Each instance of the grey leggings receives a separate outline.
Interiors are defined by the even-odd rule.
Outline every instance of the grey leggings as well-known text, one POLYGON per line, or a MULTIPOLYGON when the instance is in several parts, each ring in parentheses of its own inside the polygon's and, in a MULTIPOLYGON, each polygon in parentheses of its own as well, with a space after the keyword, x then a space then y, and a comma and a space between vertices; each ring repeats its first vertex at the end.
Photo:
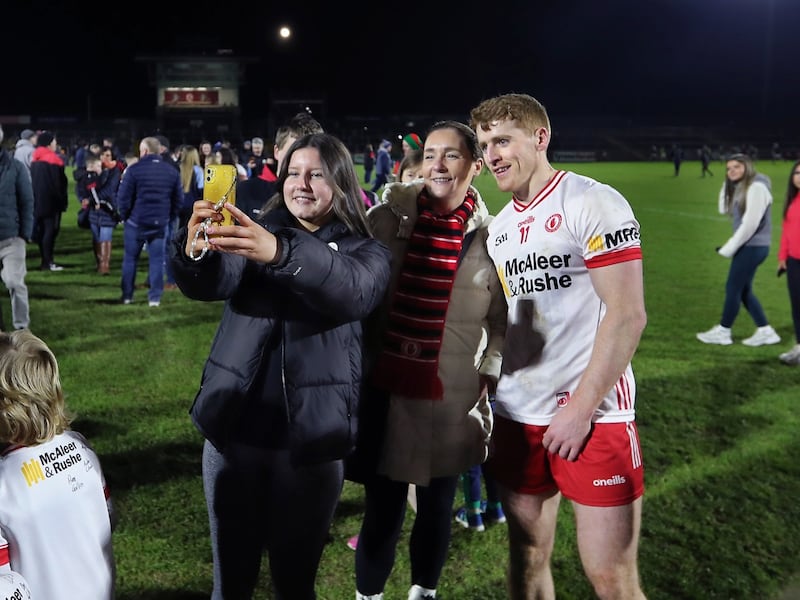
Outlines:
POLYGON ((256 586, 263 552, 267 552, 275 599, 312 600, 316 598, 314 587, 317 570, 343 484, 343 466, 341 460, 309 466, 295 466, 290 463, 288 451, 264 449, 232 444, 222 454, 206 441, 203 451, 203 479, 209 517, 214 573, 212 600, 250 600, 256 586))

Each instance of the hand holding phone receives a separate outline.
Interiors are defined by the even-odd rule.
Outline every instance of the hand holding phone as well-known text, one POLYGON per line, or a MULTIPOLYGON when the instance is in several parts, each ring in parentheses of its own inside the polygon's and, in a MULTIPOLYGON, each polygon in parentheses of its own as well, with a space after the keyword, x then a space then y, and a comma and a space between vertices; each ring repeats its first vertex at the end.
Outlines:
POLYGON ((207 165, 205 175, 205 184, 203 190, 203 199, 211 202, 216 205, 220 203, 223 220, 216 225, 226 226, 235 224, 234 219, 230 212, 223 207, 225 202, 235 205, 236 193, 236 184, 238 177, 235 165, 207 165))

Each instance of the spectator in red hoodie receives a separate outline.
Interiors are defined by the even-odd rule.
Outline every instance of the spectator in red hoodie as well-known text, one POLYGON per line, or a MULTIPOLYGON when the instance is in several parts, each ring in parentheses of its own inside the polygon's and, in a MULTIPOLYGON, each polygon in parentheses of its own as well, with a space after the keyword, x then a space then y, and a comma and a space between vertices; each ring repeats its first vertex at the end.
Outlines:
POLYGON ((66 211, 68 202, 67 189, 68 185, 64 161, 56 154, 57 140, 54 134, 48 131, 43 131, 38 134, 37 145, 31 158, 31 177, 34 196, 34 238, 39 246, 41 257, 41 270, 60 271, 64 268, 54 262, 54 252, 55 240, 60 230, 61 214, 66 211))

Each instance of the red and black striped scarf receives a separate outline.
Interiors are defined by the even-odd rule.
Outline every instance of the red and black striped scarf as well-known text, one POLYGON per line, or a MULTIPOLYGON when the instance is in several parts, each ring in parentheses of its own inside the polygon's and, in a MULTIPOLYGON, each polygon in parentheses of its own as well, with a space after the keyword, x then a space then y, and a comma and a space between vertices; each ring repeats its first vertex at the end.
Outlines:
POLYGON ((424 189, 417 198, 419 215, 407 247, 390 309, 383 347, 373 372, 373 382, 377 387, 412 398, 425 399, 442 399, 443 387, 438 375, 438 366, 446 315, 459 261, 466 225, 474 210, 476 202, 474 192, 470 189, 461 205, 448 214, 438 215, 433 212, 431 202, 424 189))

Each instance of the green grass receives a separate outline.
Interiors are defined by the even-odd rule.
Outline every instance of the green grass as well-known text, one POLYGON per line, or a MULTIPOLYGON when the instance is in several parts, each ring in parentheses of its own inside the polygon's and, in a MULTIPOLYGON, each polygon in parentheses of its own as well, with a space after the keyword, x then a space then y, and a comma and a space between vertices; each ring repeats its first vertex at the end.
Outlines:
MULTIPOLYGON (((646 469, 640 568, 644 588, 650 600, 775 598, 797 572, 800 553, 800 432, 798 370, 781 365, 776 356, 792 344, 793 333, 785 281, 774 276, 781 206, 790 163, 757 165, 774 179, 773 251, 756 276, 755 287, 771 322, 785 342, 761 348, 705 346, 693 336, 719 321, 728 262, 714 252, 730 234, 730 222, 717 214, 716 201, 724 167, 713 163, 714 178, 701 179, 699 163, 684 162, 681 177, 673 178, 671 163, 558 164, 615 186, 629 199, 641 223, 648 324, 633 362, 638 382, 637 411, 646 469)), ((80 415, 73 426, 88 436, 99 452, 121 519, 114 536, 119 600, 207 599, 211 584, 210 545, 200 473, 201 439, 187 415, 222 305, 189 301, 178 292, 166 292, 160 308, 148 308, 144 291, 138 289, 132 306, 119 305, 122 228, 115 232, 111 277, 95 274, 90 235, 75 226, 76 203, 73 197, 56 245, 56 260, 67 268, 58 274, 38 271, 38 249, 28 246, 32 330, 50 344, 59 359, 70 406, 80 415)), ((444 599, 505 599, 504 578, 508 539, 503 525, 478 534, 454 526, 450 557, 441 578, 439 596, 444 599)), ((352 599, 354 592, 354 555, 344 542, 359 529, 363 497, 361 487, 346 483, 321 566, 317 584, 320 600, 352 599)), ((579 564, 570 507, 563 502, 554 557, 554 573, 558 598, 580 600, 593 597, 579 564)), ((409 584, 407 541, 409 515, 386 598, 404 598, 409 584)), ((494 213, 505 201, 486 172, 475 182, 494 213)), ((737 341, 752 333, 755 325, 743 310, 732 329, 737 341)), ((269 598, 268 570, 265 562, 256 599, 269 598)), ((6 323, 11 323, 8 297, 1 301, 6 323)), ((144 260, 137 280, 145 279, 144 260)))

